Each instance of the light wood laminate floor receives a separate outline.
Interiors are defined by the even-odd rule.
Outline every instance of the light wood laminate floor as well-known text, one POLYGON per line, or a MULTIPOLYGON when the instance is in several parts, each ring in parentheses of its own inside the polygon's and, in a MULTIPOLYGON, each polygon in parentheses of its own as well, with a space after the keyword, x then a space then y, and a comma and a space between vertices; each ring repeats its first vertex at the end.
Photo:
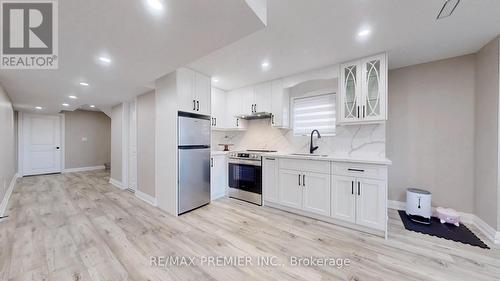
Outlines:
POLYGON ((117 189, 108 183, 109 175, 106 171, 87 172, 29 177, 18 180, 7 211, 8 218, 0 221, 0 280, 229 280, 233 281, 252 280, 469 280, 500 280, 500 249, 479 235, 493 249, 487 250, 404 230, 396 212, 390 211, 389 240, 265 207, 260 207, 230 199, 222 199, 177 218, 170 216, 138 199, 131 193, 117 189), (201 258, 210 256, 275 257, 283 266, 259 266, 255 265, 219 267, 201 263, 201 258), (342 268, 328 266, 310 267, 296 267, 289 264, 290 256, 348 258, 352 263, 342 268), (150 256, 172 256, 197 257, 196 266, 158 267, 150 265, 150 256))

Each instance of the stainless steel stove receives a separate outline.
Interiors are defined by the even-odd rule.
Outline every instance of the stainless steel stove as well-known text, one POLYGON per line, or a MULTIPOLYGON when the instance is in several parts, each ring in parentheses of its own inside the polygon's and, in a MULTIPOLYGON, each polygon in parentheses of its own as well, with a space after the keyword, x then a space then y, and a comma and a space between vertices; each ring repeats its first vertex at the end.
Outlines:
POLYGON ((229 153, 228 158, 228 173, 229 197, 242 200, 259 205, 262 205, 262 156, 264 153, 277 152, 270 150, 263 150, 253 149, 255 150, 238 151, 229 153))

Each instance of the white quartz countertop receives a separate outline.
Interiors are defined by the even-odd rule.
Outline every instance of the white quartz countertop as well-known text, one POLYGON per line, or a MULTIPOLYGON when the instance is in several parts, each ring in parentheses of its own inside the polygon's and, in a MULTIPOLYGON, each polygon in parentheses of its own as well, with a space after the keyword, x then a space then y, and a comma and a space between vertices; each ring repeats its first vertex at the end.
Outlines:
POLYGON ((272 157, 281 158, 300 159, 311 160, 324 161, 345 162, 356 163, 375 164, 382 165, 391 165, 392 161, 386 158, 357 157, 351 157, 347 155, 320 155, 316 156, 304 155, 292 155, 294 154, 275 152, 277 153, 265 153, 263 157, 272 157))
POLYGON ((224 155, 228 154, 229 151, 211 151, 211 155, 224 155))

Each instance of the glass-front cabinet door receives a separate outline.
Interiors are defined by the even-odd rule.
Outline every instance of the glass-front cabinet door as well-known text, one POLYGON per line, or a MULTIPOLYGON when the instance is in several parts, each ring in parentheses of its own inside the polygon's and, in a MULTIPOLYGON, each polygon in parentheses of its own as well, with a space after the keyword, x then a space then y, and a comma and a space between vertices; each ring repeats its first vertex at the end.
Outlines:
POLYGON ((358 61, 352 63, 341 65, 341 100, 339 104, 340 106, 340 122, 354 122, 358 120, 358 116, 360 96, 361 89, 360 88, 360 70, 358 61))
POLYGON ((385 53, 374 56, 360 59, 346 63, 340 65, 340 79, 339 83, 340 91, 340 98, 338 102, 338 112, 337 119, 340 124, 371 122, 385 121, 387 118, 387 55, 385 53))
POLYGON ((363 120, 371 121, 386 120, 386 71, 387 73, 386 66, 385 54, 383 54, 361 60, 362 62, 362 89, 361 116, 363 120))

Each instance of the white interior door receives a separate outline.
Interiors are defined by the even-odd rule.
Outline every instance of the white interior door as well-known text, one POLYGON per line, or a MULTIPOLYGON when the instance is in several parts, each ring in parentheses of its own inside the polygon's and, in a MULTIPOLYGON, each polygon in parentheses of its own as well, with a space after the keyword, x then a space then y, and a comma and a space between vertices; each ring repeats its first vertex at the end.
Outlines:
POLYGON ((22 158, 23 176, 53 173, 61 173, 62 152, 61 139, 61 117, 57 115, 45 115, 23 114, 22 121, 22 150, 23 154, 22 158))
POLYGON ((129 118, 129 162, 129 170, 128 174, 129 178, 128 183, 128 188, 133 191, 137 190, 137 122, 136 101, 130 103, 129 118))

